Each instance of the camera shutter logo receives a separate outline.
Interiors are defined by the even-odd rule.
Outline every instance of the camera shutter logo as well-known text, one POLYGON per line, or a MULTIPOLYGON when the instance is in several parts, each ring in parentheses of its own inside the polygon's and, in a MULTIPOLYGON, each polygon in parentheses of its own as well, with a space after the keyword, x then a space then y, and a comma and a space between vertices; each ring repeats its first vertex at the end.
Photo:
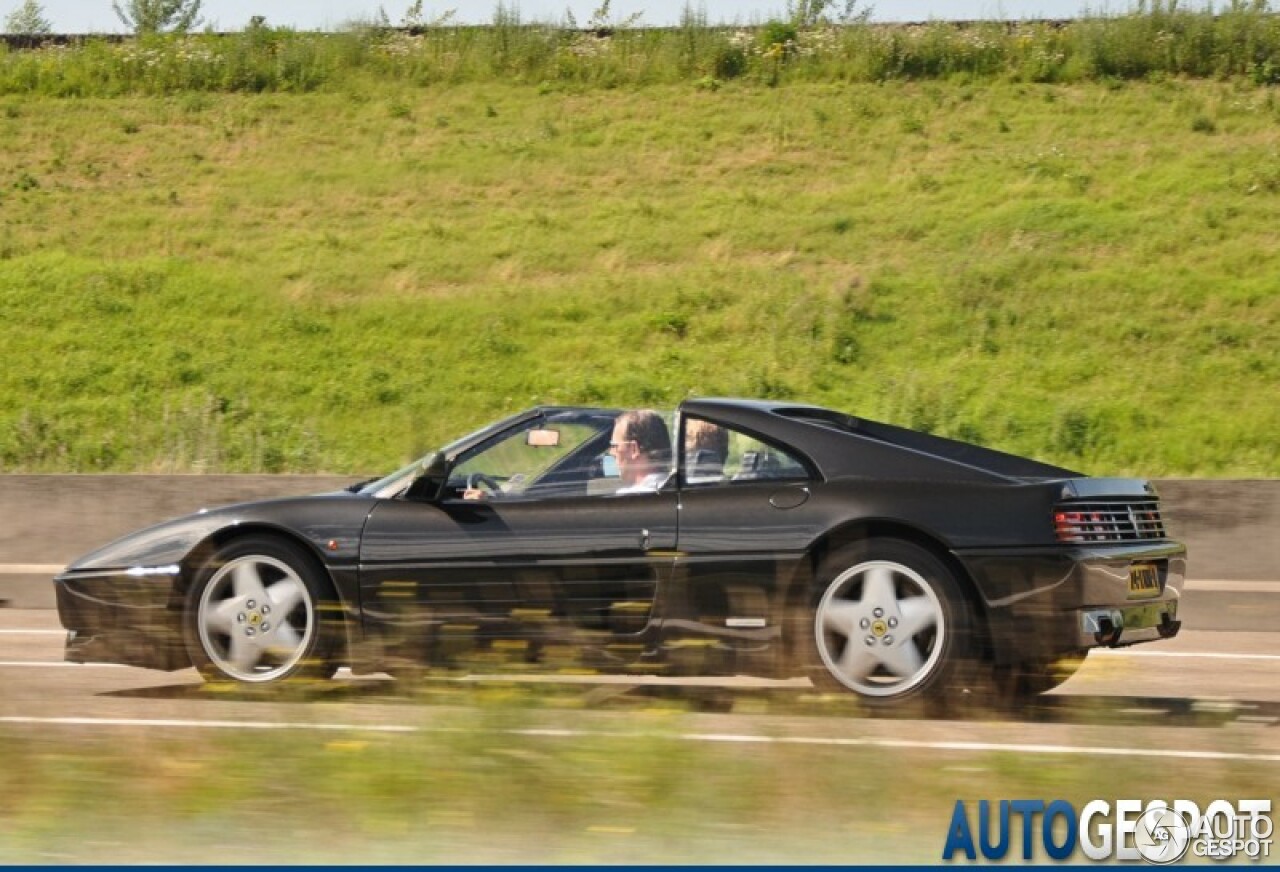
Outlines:
POLYGON ((1187 852, 1191 838, 1191 826, 1182 815, 1168 808, 1151 808, 1138 819, 1134 835, 1134 844, 1141 857, 1150 863, 1164 865, 1179 861, 1187 852))

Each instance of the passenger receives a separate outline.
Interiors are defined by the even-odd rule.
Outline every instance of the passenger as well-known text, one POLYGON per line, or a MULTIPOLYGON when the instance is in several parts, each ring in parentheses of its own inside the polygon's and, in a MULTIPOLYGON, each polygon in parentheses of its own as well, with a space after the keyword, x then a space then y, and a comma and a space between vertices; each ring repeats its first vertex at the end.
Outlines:
POLYGON ((666 424, 658 412, 650 410, 632 410, 623 413, 616 419, 609 450, 616 460, 622 485, 616 493, 636 493, 658 491, 669 477, 671 470, 671 442, 666 424))
POLYGON ((697 419, 690 419, 685 422, 685 442, 684 455, 686 480, 690 483, 703 483, 722 480, 724 473, 724 465, 727 459, 729 450, 729 434, 726 429, 713 423, 697 419))

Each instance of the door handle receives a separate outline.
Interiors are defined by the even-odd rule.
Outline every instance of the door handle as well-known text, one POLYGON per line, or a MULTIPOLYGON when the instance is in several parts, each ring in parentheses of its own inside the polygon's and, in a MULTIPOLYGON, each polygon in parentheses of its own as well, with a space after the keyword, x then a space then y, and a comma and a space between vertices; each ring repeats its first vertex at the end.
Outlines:
POLYGON ((642 529, 640 533, 640 549, 646 551, 649 549, 650 539, 650 531, 647 529, 642 529))

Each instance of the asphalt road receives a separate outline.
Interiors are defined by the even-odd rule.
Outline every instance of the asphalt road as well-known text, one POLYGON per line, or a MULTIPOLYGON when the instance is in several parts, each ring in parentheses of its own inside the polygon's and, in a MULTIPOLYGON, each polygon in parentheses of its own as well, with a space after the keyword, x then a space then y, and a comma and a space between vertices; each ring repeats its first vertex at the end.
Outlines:
MULTIPOLYGON (((473 705, 476 687, 511 695, 510 677, 457 681, 458 691, 423 696, 384 676, 354 677, 346 672, 312 690, 242 690, 206 685, 193 670, 163 673, 118 666, 63 663, 63 634, 54 611, 0 609, 0 738, 21 737, 42 750, 50 778, 75 779, 74 763, 106 749, 184 748, 181 759, 157 766, 161 774, 199 759, 209 737, 281 732, 312 752, 303 761, 328 760, 317 748, 419 747, 408 735, 465 733, 497 773, 518 760, 561 761, 566 769, 549 782, 531 768, 532 783, 573 785, 574 747, 620 748, 640 737, 691 743, 685 760, 791 762, 859 774, 864 764, 916 773, 906 786, 889 790, 890 808, 910 807, 910 823, 895 829, 875 819, 839 817, 839 826, 810 832, 786 814, 799 800, 725 831, 721 816, 671 821, 659 814, 639 828, 610 805, 564 818, 562 798, 549 831, 537 816, 496 823, 483 837, 464 823, 431 827, 397 847, 383 844, 403 821, 420 822, 424 809, 386 807, 368 839, 343 842, 301 862, 374 862, 466 857, 466 862, 532 862, 563 857, 614 862, 688 862, 688 857, 762 857, 785 863, 805 856, 824 863, 881 860, 937 863, 954 801, 965 784, 980 797, 988 778, 1003 786, 987 797, 1057 797, 1082 779, 1097 778, 1096 798, 1197 796, 1207 782, 1217 797, 1272 795, 1280 770, 1280 632, 1185 629, 1176 639, 1090 655, 1080 672, 1059 689, 1016 712, 974 711, 925 720, 910 715, 865 717, 813 695, 807 681, 693 680, 544 676, 534 693, 553 681, 551 699, 527 706, 519 698, 501 711, 473 705), (684 699, 684 715, 651 704, 650 695, 684 699), (368 860, 372 849, 393 851, 368 860), (934 791, 935 776, 950 786, 934 791)), ((207 830, 204 816, 146 820, 135 830, 115 831, 120 818, 102 810, 38 830, 29 820, 15 837, 0 832, 0 855, 32 862, 222 862, 253 837, 247 822, 232 831, 207 830)), ((299 862, 296 843, 272 837, 252 855, 255 863, 299 862)), ((760 789, 731 765, 712 774, 722 793, 701 793, 717 803, 734 790, 760 789)), ((72 788, 66 780, 23 786, 32 809, 72 788)), ((313 832, 312 806, 298 805, 297 819, 271 820, 272 826, 313 832)), ((1230 595, 1201 616, 1209 625, 1227 620, 1230 595)), ((636 773, 624 767, 610 783, 625 787, 636 773)), ((1280 584, 1267 584, 1266 604, 1280 600, 1280 584)), ((781 785, 781 795, 806 792, 807 786, 781 785)))
MULTIPOLYGON (((1139 755, 1210 759, 1243 759, 1280 767, 1280 633, 1186 629, 1174 640, 1091 654, 1079 673, 1060 688, 1019 712, 927 720, 827 716, 798 702, 812 696, 805 681, 635 679, 627 677, 541 677, 557 684, 559 693, 586 698, 587 705, 531 710, 527 728, 540 734, 607 734, 630 727, 626 712, 610 703, 632 693, 691 697, 711 711, 696 716, 698 728, 687 734, 688 741, 777 741, 932 749, 957 755, 1006 751, 1012 754, 1139 755)), ((273 692, 224 690, 205 685, 193 670, 165 673, 116 666, 67 664, 62 661, 63 635, 54 611, 0 609, 0 725, 43 731, 201 731, 231 729, 364 730, 386 732, 431 730, 448 705, 424 702, 387 677, 352 677, 345 670, 320 690, 283 699, 273 692)), ((1280 585, 1267 585, 1267 599, 1280 599, 1280 585)))

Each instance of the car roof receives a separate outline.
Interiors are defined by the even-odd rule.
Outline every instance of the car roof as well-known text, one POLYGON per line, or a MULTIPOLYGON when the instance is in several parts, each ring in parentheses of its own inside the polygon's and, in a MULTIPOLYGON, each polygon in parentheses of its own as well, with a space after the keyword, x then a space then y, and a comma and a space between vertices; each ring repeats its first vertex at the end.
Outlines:
POLYGON ((687 399, 680 407, 682 414, 704 417, 716 423, 743 429, 803 452, 825 478, 846 477, 893 478, 906 480, 1001 481, 1066 477, 1080 475, 1069 470, 980 446, 874 421, 816 405, 779 401, 726 398, 687 399))

